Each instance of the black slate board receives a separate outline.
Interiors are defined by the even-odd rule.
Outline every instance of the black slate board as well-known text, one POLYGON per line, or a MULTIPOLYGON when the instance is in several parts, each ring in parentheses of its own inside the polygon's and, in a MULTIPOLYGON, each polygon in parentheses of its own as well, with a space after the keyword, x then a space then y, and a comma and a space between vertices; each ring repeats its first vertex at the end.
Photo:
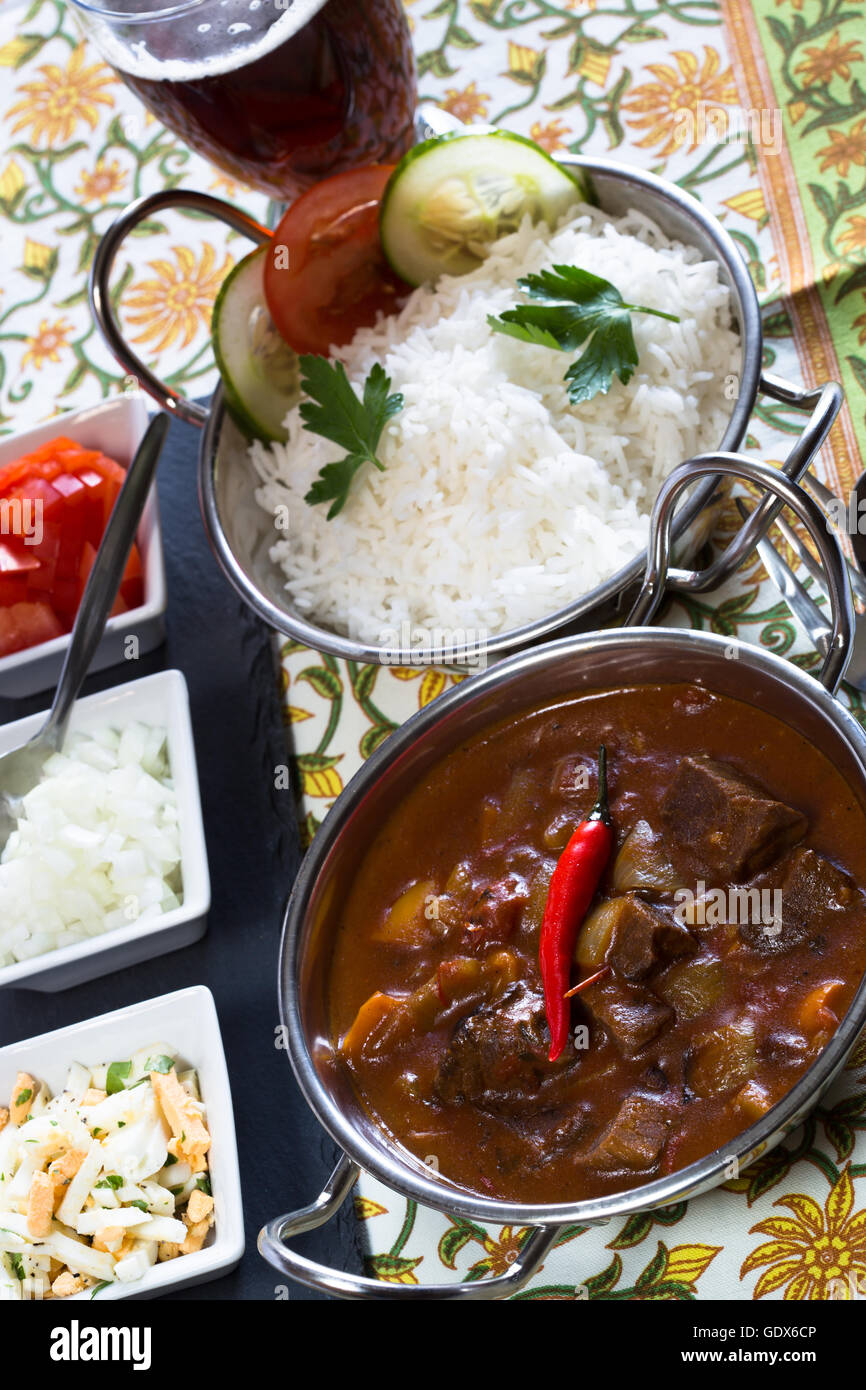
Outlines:
MULTIPOLYGON (((247 1239, 245 1259, 233 1274, 165 1298, 276 1299, 287 1282, 257 1254, 255 1239, 264 1221, 311 1202, 336 1161, 337 1151, 302 1099, 285 1052, 277 1049, 277 962, 282 912, 301 857, 291 792, 274 790, 274 768, 288 760, 269 631, 245 606, 224 578, 206 541, 195 494, 199 431, 174 421, 159 465, 158 484, 168 580, 167 640, 163 648, 137 662, 92 676, 82 693, 88 694, 164 668, 180 668, 189 686, 212 888, 208 933, 199 943, 70 990, 48 995, 16 988, 0 992, 0 1046, 195 983, 209 986, 215 998, 232 1085, 247 1239)), ((305 1240, 304 1251, 323 1261, 358 1272, 362 1264, 357 1229, 348 1203, 337 1220, 305 1240)), ((0 699, 0 724, 46 707, 50 695, 24 700, 0 699)), ((322 1297, 292 1284, 291 1301, 322 1297)))

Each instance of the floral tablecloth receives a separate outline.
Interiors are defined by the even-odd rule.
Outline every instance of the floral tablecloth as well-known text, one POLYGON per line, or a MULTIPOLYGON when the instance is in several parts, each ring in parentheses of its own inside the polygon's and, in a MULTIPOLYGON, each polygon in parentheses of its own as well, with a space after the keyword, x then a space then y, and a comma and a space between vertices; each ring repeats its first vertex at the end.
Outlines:
MULTIPOLYGON (((765 309, 765 366, 795 382, 842 381, 848 401, 817 466, 828 484, 845 496, 862 467, 866 422, 866 65, 860 0, 535 0, 405 0, 418 56, 421 95, 466 122, 493 122, 530 135, 550 150, 606 154, 662 174, 698 196, 738 241, 765 309)), ((86 305, 86 275, 97 238, 130 198, 164 187, 191 186, 231 198, 264 220, 267 201, 209 168, 152 119, 84 42, 62 0, 0 2, 0 434, 128 388, 98 338, 86 305)), ((820 1298, 857 1296, 866 1263, 866 1052, 861 1043, 844 1077, 799 1132, 715 1193, 601 1228, 571 1228, 521 1299, 820 1298)), ((279 646, 287 726, 298 774, 304 834, 311 836, 352 772, 412 711, 434 699, 457 678, 443 671, 356 667, 288 643, 279 646)), ((179 213, 144 226, 122 254, 114 292, 129 337, 172 385, 200 396, 213 382, 207 327, 215 290, 246 243, 220 227, 179 213)), ((476 1279, 508 1268, 526 1233, 515 1228, 490 1229, 421 1209, 365 1177, 354 1200, 368 1238, 370 1270, 383 1279, 406 1283, 476 1279)), ((721 592, 673 606, 668 620, 763 644, 810 669, 816 659, 755 561, 721 592)), ((804 417, 765 399, 755 411, 746 445, 759 457, 781 461, 804 417)), ((733 531, 737 517, 725 515, 720 531, 733 531)), ((846 692, 859 716, 863 698, 846 692)))

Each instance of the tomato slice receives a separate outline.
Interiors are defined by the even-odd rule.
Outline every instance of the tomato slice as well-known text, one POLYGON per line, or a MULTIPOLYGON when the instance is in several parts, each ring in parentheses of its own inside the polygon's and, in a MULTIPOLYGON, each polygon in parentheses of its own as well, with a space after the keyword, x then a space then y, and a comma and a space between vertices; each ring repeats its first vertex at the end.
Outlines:
POLYGON ((360 327, 373 325, 379 312, 392 313, 411 289, 395 275, 386 262, 379 237, 379 205, 393 166, 376 165, 340 173, 314 186, 290 207, 275 230, 272 251, 265 259, 264 284, 268 308, 278 332, 296 352, 327 355, 329 349, 349 342, 360 327))

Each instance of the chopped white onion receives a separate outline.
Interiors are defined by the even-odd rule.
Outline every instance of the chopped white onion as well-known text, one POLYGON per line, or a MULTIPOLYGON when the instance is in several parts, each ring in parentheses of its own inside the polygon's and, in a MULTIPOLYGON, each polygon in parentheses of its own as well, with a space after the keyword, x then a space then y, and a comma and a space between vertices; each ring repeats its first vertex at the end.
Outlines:
POLYGON ((70 735, 63 750, 47 759, 41 782, 22 798, 20 813, 0 860, 0 966, 22 961, 136 923, 145 923, 177 907, 182 899, 180 835, 176 797, 167 760, 165 729, 133 721, 121 730, 103 729, 70 735))

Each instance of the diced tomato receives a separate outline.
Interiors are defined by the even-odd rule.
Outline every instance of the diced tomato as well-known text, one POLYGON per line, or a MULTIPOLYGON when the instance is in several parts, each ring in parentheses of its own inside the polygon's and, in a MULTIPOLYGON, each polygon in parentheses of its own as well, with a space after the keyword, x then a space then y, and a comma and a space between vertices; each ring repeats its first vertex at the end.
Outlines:
MULTIPOLYGON (((66 436, 59 436, 0 470, 0 502, 6 503, 0 516, 0 655, 48 640, 71 628, 109 518, 126 476, 123 467, 99 451, 85 448, 66 436)), ((133 546, 112 612, 113 616, 139 606, 145 601, 142 562, 137 548, 133 546)))
POLYGON ((44 602, 20 602, 0 609, 0 657, 50 640, 63 634, 64 627, 49 604, 44 602))
POLYGON ((85 542, 82 551, 79 566, 79 582, 82 594, 90 573, 95 561, 97 550, 90 542, 85 542))
POLYGON ((63 499, 60 551, 57 562, 57 579, 77 578, 83 546, 87 538, 88 522, 87 489, 78 477, 71 474, 58 476, 51 485, 63 499))
POLYGON ((62 529, 65 507, 64 499, 51 483, 42 478, 34 478, 16 485, 6 492, 5 497, 12 503, 21 503, 21 517, 27 533, 27 548, 44 564, 55 566, 61 549, 62 529))
POLYGON ((61 579, 56 577, 51 587, 50 594, 51 605, 63 624, 65 630, 70 630, 74 621, 78 608, 82 591, 77 576, 61 579))
POLYGON ((33 572, 39 568, 39 560, 24 547, 10 544, 0 539, 0 605, 7 606, 25 601, 28 594, 29 582, 33 572))
POLYGON ((32 477, 43 477, 49 482, 62 473, 77 471, 85 467, 94 466, 101 457, 99 451, 85 449, 66 437, 60 436, 29 454, 25 455, 0 469, 0 495, 5 494, 15 484, 32 477))
POLYGON ((143 568, 140 553, 137 545, 133 545, 119 590, 120 595, 124 600, 129 610, 139 607, 144 603, 143 568))

